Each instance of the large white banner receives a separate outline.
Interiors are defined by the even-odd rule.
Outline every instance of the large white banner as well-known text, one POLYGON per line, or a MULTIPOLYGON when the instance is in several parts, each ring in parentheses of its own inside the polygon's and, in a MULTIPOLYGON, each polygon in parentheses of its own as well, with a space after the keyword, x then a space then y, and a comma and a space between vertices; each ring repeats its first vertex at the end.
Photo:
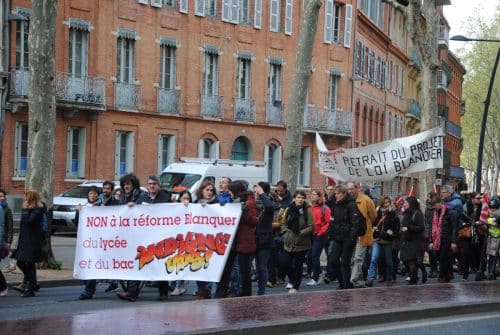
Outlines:
POLYGON ((80 214, 74 266, 74 277, 80 279, 103 279, 154 280, 198 280, 218 282, 220 278, 234 238, 241 214, 241 204, 211 205, 190 204, 185 206, 179 202, 153 205, 83 207, 80 214))
POLYGON ((319 166, 321 174, 342 181, 379 181, 390 180, 400 175, 443 167, 443 143, 444 137, 442 128, 438 127, 412 136, 394 139, 387 141, 366 146, 361 148, 347 149, 340 148, 336 150, 325 151, 325 146, 318 133, 316 133, 316 141, 319 152, 319 166))

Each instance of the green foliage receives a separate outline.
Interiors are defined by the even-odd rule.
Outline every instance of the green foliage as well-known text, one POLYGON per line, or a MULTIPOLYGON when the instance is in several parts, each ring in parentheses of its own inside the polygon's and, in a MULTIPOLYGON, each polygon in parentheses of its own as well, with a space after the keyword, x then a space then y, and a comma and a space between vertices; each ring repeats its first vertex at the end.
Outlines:
MULTIPOLYGON (((463 85, 463 98, 466 103, 466 111, 461 120, 462 130, 462 136, 464 140, 464 148, 461 155, 461 161, 466 171, 475 171, 477 162, 477 156, 480 130, 486 96, 498 48, 500 47, 499 43, 476 42, 466 44, 458 53, 461 60, 467 70, 463 85)), ((499 132, 500 126, 499 108, 500 104, 500 69, 497 69, 490 102, 483 157, 483 170, 488 169, 490 177, 497 175, 500 167, 500 136, 499 132)), ((477 17, 468 17, 469 30, 466 35, 470 37, 489 39, 500 39, 500 11, 497 9, 495 19, 491 22, 484 22, 482 18, 477 17)), ((483 174, 484 187, 488 191, 498 192, 495 186, 499 181, 487 177, 483 174)))

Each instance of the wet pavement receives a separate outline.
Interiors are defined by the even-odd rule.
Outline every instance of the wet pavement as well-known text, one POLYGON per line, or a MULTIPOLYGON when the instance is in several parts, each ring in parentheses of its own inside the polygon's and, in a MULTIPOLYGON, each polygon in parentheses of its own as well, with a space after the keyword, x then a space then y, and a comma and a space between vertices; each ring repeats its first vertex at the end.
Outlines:
POLYGON ((438 284, 343 290, 333 290, 217 300, 187 301, 175 303, 138 306, 131 303, 130 307, 95 311, 77 314, 4 321, 0 322, 2 334, 16 335, 37 334, 132 334, 256 334, 283 334, 381 323, 460 314, 498 310, 500 306, 500 282, 469 282, 449 284, 438 284))

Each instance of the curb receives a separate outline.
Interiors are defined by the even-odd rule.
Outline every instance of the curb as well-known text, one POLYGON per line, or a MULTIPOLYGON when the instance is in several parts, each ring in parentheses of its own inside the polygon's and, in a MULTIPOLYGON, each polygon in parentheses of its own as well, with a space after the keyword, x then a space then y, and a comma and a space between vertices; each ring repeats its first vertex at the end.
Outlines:
POLYGON ((304 333, 323 331, 344 330, 356 327, 376 326, 383 324, 393 323, 397 320, 414 321, 425 319, 431 319, 450 316, 457 316, 467 314, 475 314, 500 310, 500 301, 487 301, 483 302, 456 304, 442 307, 423 306, 419 308, 411 308, 369 313, 340 315, 328 315, 317 318, 304 318, 266 322, 258 325, 247 325, 246 328, 234 327, 227 327, 216 329, 195 331, 188 334, 225 335, 264 335, 304 333))

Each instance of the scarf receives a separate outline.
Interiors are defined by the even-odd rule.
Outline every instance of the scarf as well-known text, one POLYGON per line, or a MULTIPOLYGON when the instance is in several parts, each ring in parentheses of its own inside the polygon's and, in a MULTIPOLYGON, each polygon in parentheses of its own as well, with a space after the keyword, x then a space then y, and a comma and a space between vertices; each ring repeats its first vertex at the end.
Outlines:
POLYGON ((307 223, 307 211, 305 207, 305 206, 298 207, 292 202, 288 208, 286 224, 287 224, 287 228, 291 230, 293 233, 298 234, 300 231, 300 222, 299 220, 301 215, 304 215, 304 219, 307 223))
POLYGON ((8 205, 7 201, 2 201, 1 203, 0 201, 0 206, 3 206, 1 207, 6 208, 8 205))
POLYGON ((434 211, 432 222, 432 231, 433 249, 435 250, 439 250, 440 248, 441 238, 442 224, 442 220, 446 211, 446 207, 447 206, 443 205, 439 214, 437 210, 434 211))

